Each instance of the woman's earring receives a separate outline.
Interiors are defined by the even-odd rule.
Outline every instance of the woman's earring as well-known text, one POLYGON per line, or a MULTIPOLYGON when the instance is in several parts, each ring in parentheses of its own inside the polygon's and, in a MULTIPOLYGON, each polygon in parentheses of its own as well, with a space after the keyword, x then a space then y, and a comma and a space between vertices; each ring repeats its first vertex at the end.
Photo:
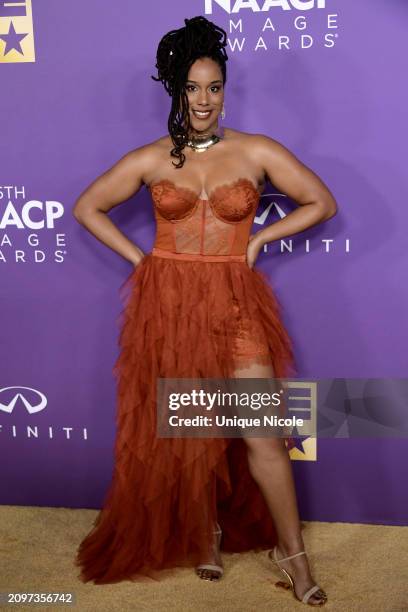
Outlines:
POLYGON ((223 104, 221 114, 221 119, 224 120, 226 115, 225 110, 224 102, 223 104))

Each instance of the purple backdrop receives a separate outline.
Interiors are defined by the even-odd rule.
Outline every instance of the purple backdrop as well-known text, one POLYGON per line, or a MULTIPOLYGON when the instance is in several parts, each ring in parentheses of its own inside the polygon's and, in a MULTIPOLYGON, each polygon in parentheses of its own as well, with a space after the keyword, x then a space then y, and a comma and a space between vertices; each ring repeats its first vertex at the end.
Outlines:
MULTIPOLYGON (((90 235, 72 218, 71 209, 81 190, 128 151, 165 134, 170 100, 160 84, 153 82, 156 44, 166 31, 183 26, 183 18, 204 14, 227 30, 230 41, 225 125, 245 131, 265 133, 283 143, 328 184, 339 204, 339 214, 325 224, 301 233, 282 244, 271 244, 256 265, 266 273, 283 306, 284 321, 294 339, 299 377, 407 377, 407 334, 406 231, 408 216, 406 201, 407 85, 403 73, 408 10, 403 1, 375 0, 278 1, 188 0, 147 2, 95 0, 62 2, 33 1, 32 13, 15 15, 0 2, 1 123, 0 166, 1 372, 0 387, 0 436, 3 479, 0 503, 78 507, 99 507, 111 476, 115 410, 115 383, 111 372, 117 353, 118 318, 121 308, 118 290, 132 267, 90 235)), ((302 519, 398 524, 407 524, 408 490, 403 474, 407 455, 407 439, 317 440, 316 458, 298 450, 293 459, 302 519)), ((145 189, 111 213, 113 221, 145 251, 153 245, 154 220, 151 202, 145 189)), ((274 201, 265 223, 269 224, 294 207, 270 185, 259 209, 274 201)))

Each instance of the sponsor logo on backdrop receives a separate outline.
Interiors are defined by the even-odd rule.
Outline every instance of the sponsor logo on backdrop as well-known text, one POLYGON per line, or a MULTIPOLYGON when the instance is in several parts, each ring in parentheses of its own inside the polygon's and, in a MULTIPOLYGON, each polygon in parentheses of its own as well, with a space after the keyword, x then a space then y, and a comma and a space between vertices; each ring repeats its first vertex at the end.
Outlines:
POLYGON ((51 262, 60 263, 64 261, 67 253, 66 248, 66 234, 58 231, 64 215, 64 207, 62 203, 56 200, 40 199, 29 199, 26 194, 25 186, 20 187, 7 185, 9 186, 0 186, 0 263, 38 263, 51 262))
POLYGON ((48 400, 45 394, 41 391, 34 388, 23 386, 10 386, 0 388, 0 414, 5 413, 14 417, 18 417, 20 421, 18 425, 5 422, 0 424, 0 438, 8 435, 11 438, 17 440, 23 438, 36 439, 40 441, 44 439, 68 440, 81 438, 79 439, 88 440, 87 428, 78 427, 66 427, 61 425, 55 426, 44 423, 36 424, 33 420, 38 413, 45 411, 48 404, 48 400), (24 423, 22 418, 28 414, 29 421, 24 423))
POLYGON ((38 390, 29 387, 16 386, 0 388, 0 410, 10 414, 12 413, 19 398, 29 414, 33 414, 44 410, 47 404, 46 396, 38 390), (9 395, 5 392, 13 390, 14 395, 7 397, 5 403, 4 402, 3 397, 9 395))
POLYGON ((204 10, 206 15, 211 15, 217 18, 217 23, 228 32, 228 43, 230 51, 239 53, 245 51, 260 53, 271 51, 307 50, 316 47, 331 49, 335 46, 339 35, 339 16, 335 9, 339 0, 204 0, 204 10), (227 18, 227 24, 221 21, 223 17, 227 18), (251 26, 251 33, 248 32, 248 26, 251 26), (256 29, 254 34, 254 24, 256 29))
MULTIPOLYGON (((350 238, 341 238, 340 240, 329 237, 310 239, 303 239, 298 236, 294 238, 287 237, 280 240, 265 244, 262 250, 266 253, 277 249, 282 253, 291 253, 295 250, 302 249, 306 254, 317 249, 326 254, 342 252, 349 253, 351 248, 351 243, 350 238)), ((254 223, 263 226, 267 226, 287 216, 294 206, 289 207, 289 199, 285 194, 279 193, 266 193, 261 196, 261 203, 262 211, 254 217, 254 223)))
MULTIPOLYGON (((302 418, 305 424, 305 431, 310 427, 312 431, 316 431, 317 407, 317 383, 310 381, 300 381, 299 380, 286 382, 289 392, 287 400, 287 407, 288 415, 302 418)), ((289 453, 291 459, 307 461, 317 461, 317 440, 314 435, 310 436, 306 435, 300 436, 296 426, 292 430, 292 435, 300 437, 293 438, 295 445, 289 453)))
POLYGON ((31 0, 0 0, 0 63, 35 62, 34 35, 32 13, 32 5, 31 0))

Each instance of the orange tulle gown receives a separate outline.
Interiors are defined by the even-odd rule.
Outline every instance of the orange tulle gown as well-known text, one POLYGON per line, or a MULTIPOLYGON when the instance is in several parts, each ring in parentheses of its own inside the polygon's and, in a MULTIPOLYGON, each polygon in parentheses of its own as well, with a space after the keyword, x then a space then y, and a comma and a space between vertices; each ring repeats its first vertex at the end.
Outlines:
MULTIPOLYGON (((263 273, 246 263, 246 251, 251 228, 260 197, 259 191, 249 179, 241 178, 219 187, 206 199, 201 199, 191 190, 164 179, 150 187, 156 219, 156 238, 154 246, 121 286, 120 293, 124 305, 120 318, 119 354, 113 372, 117 382, 117 429, 114 471, 110 487, 91 531, 80 544, 75 563, 81 567, 80 579, 98 584, 149 577, 159 579, 165 574, 164 569, 193 566, 205 561, 214 524, 217 520, 223 531, 221 551, 234 552, 271 548, 276 542, 276 531, 261 491, 249 472, 245 440, 238 438, 157 438, 156 433, 156 377, 189 378, 233 377, 236 369, 254 364, 272 364, 276 378, 295 376, 292 344, 280 318, 280 306, 263 273)), ((293 446, 293 439, 287 438, 288 447, 293 446)))

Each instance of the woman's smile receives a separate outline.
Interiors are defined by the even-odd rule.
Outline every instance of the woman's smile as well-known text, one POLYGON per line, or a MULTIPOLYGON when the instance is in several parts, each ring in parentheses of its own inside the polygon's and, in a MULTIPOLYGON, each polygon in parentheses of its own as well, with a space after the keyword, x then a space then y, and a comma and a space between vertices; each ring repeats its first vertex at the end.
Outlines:
POLYGON ((204 111, 200 111, 195 109, 191 109, 193 114, 196 118, 201 120, 206 119, 211 115, 212 111, 213 110, 204 111))

